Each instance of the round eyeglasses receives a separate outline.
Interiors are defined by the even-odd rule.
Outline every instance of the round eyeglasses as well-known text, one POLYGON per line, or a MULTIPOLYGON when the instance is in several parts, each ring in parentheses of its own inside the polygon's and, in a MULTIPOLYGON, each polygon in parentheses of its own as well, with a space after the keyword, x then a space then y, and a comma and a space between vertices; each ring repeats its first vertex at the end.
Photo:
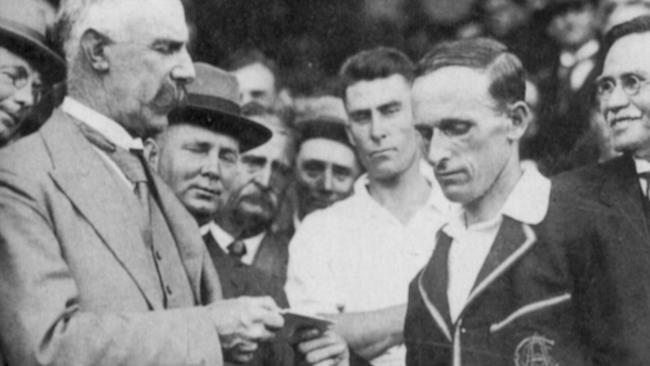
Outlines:
MULTIPOLYGON (((650 82, 650 81, 638 75, 631 73, 627 74, 623 74, 620 78, 620 83, 622 91, 628 96, 632 96, 637 95, 642 87, 650 82)), ((608 100, 611 96, 616 88, 617 84, 616 79, 608 77, 597 80, 596 85, 596 91, 597 97, 601 100, 608 100)))
POLYGON ((13 87, 15 93, 16 92, 30 85, 34 104, 39 103, 42 99, 44 92, 44 87, 40 82, 38 77, 21 67, 13 67, 9 68, 0 68, 0 85, 7 85, 13 87))

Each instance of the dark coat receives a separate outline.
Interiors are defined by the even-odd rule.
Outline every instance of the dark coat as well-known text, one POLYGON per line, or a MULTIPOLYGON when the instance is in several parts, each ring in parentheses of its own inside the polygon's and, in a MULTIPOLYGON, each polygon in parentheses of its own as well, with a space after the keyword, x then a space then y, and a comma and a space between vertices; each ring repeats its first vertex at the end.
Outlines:
POLYGON ((554 179, 558 188, 573 193, 593 227, 593 242, 599 245, 597 251, 599 260, 597 273, 600 277, 597 281, 606 296, 600 300, 600 314, 608 325, 606 340, 609 354, 613 356, 608 364, 625 365, 646 365, 650 359, 650 235, 648 215, 648 200, 643 196, 633 159, 627 156, 622 156, 597 165, 593 165, 561 175, 554 179))
MULTIPOLYGON (((601 287, 595 286, 598 258, 593 249, 593 230, 588 218, 570 193, 553 186, 548 213, 539 225, 529 226, 510 218, 505 217, 464 309, 455 323, 449 324, 444 321, 436 305, 440 300, 431 297, 432 289, 427 288, 421 273, 410 285, 408 306, 404 334, 407 347, 407 365, 588 365, 603 359, 601 345, 606 341, 599 326, 603 324, 600 303, 592 301, 605 296, 601 287)), ((423 271, 431 270, 429 263, 423 271)))

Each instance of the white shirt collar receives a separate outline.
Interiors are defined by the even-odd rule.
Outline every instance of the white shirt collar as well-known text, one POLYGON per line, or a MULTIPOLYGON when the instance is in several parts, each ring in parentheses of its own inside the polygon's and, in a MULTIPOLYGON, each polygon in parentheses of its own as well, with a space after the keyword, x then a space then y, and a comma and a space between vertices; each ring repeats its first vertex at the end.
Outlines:
MULTIPOLYGON (((212 220, 210 223, 205 225, 200 228, 200 232, 202 236, 210 232, 215 240, 225 253, 228 253, 228 246, 234 241, 234 237, 227 232, 212 220)), ((241 259, 242 262, 248 265, 252 264, 263 239, 267 231, 248 238, 243 239, 246 246, 246 254, 241 259)))
POLYGON ((134 138, 128 133, 124 127, 117 122, 74 99, 66 96, 61 107, 64 112, 99 132, 111 142, 117 146, 126 150, 133 149, 143 150, 143 144, 141 138, 134 138))
MULTIPOLYGON (((539 224, 545 218, 550 201, 551 181, 545 177, 536 169, 532 167, 527 167, 507 199, 498 215, 486 221, 472 225, 472 230, 481 230, 488 227, 493 227, 496 223, 500 223, 503 216, 507 216, 517 221, 531 225, 539 224)), ((464 210, 459 206, 455 213, 450 216, 451 220, 450 224, 445 226, 445 232, 452 235, 465 227, 464 218, 464 210)))
POLYGON ((637 174, 641 174, 650 172, 650 161, 643 159, 634 158, 635 167, 636 167, 637 174))
MULTIPOLYGON (((426 180, 430 183, 431 191, 427 201, 427 205, 432 207, 444 214, 448 214, 453 207, 457 205, 448 200, 444 195, 434 175, 432 167, 424 160, 419 161, 419 170, 426 180)), ((354 185, 354 195, 361 195, 370 200, 375 200, 369 195, 368 188, 369 181, 367 173, 363 173, 357 180, 354 185)))

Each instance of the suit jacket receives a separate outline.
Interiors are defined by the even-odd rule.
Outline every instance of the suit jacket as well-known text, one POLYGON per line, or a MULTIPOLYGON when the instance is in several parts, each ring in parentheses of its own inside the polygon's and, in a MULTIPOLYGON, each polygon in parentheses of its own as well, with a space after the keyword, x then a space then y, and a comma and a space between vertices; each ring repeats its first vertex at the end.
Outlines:
POLYGON ((597 263, 590 219, 568 192, 553 187, 547 216, 539 225, 529 226, 505 216, 464 308, 455 322, 445 321, 439 303, 444 300, 431 295, 436 291, 426 284, 424 272, 430 270, 431 261, 410 285, 404 335, 407 348, 407 365, 590 365, 596 363, 609 364, 606 357, 607 333, 601 326, 605 323, 600 311, 600 300, 608 295, 596 283, 597 263))
POLYGON ((258 269, 265 274, 276 284, 283 288, 287 277, 288 255, 288 247, 291 236, 288 232, 280 231, 268 231, 264 236, 253 261, 252 266, 258 269))
MULTIPOLYGON (((222 360, 218 335, 207 311, 201 306, 166 311, 159 297, 154 296, 160 285, 153 263, 137 226, 120 191, 123 185, 81 133, 71 118, 58 109, 40 131, 16 143, 0 152, 0 344, 2 353, 10 365, 220 365, 222 360)), ((201 240, 195 221, 158 177, 154 176, 153 183, 160 196, 159 204, 177 244, 178 251, 191 285, 196 306, 222 297, 218 277, 201 240)))
POLYGON ((556 185, 573 194, 580 203, 582 210, 590 219, 593 229, 592 241, 597 244, 599 285, 607 295, 600 303, 599 315, 604 318, 609 326, 606 330, 609 334, 607 347, 616 357, 609 363, 619 365, 645 365, 650 359, 650 231, 648 227, 648 217, 643 208, 647 201, 642 192, 633 159, 627 155, 597 165, 593 165, 560 175, 554 179, 556 185))

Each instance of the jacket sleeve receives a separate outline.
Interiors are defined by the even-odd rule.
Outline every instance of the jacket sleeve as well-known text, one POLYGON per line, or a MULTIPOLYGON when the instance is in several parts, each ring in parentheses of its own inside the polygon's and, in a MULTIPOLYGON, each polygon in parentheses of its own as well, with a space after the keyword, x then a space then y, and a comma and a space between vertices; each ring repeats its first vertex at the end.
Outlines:
POLYGON ((49 216, 47 202, 37 189, 30 189, 29 183, 3 172, 0 177, 0 351, 10 365, 219 365, 223 363, 219 338, 205 308, 201 307, 162 311, 113 313, 110 309, 81 310, 79 290, 66 261, 65 249, 59 243, 54 227, 55 218, 49 216))

